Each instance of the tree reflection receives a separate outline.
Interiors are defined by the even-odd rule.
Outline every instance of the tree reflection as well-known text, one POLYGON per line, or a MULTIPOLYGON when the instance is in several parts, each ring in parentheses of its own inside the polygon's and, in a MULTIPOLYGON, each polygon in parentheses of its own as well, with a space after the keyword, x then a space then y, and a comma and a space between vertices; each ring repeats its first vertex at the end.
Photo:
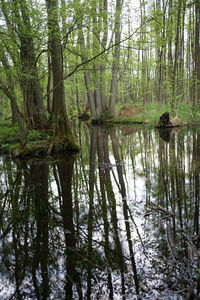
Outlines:
POLYGON ((119 130, 82 125, 78 134, 82 152, 76 157, 63 156, 44 160, 37 159, 21 162, 16 162, 6 159, 0 161, 0 216, 1 254, 0 277, 0 299, 108 299, 130 299, 140 294, 141 298, 146 296, 152 299, 172 297, 178 293, 183 298, 189 289, 195 298, 200 289, 200 283, 197 273, 199 266, 199 225, 200 133, 193 131, 172 131, 170 139, 163 140, 157 131, 136 129, 128 130, 124 128, 119 130))
POLYGON ((62 198, 60 210, 61 210, 62 219, 65 239, 66 255, 66 283, 65 287, 66 295, 65 299, 72 299, 73 295, 73 285, 75 284, 77 288, 79 299, 82 299, 82 293, 81 282, 79 273, 76 268, 77 261, 80 261, 80 257, 76 254, 76 244, 75 231, 73 221, 73 215, 72 192, 72 181, 74 158, 72 157, 65 157, 65 159, 61 159, 56 163, 60 182, 61 192, 61 198, 62 198))

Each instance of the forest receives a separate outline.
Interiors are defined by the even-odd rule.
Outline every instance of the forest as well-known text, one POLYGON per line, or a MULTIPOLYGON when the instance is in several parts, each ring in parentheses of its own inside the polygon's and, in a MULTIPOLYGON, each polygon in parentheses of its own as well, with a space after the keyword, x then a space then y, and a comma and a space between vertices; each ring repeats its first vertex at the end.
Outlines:
POLYGON ((46 134, 46 142, 40 145, 40 151, 51 153, 67 149, 79 150, 68 123, 71 118, 89 118, 94 123, 100 123, 111 120, 120 122, 124 119, 129 119, 131 123, 137 122, 155 124, 162 112, 169 111, 173 117, 179 118, 180 123, 198 123, 200 116, 199 104, 200 94, 200 4, 198 0, 159 0, 145 1, 115 0, 67 1, 50 0, 46 1, 16 0, 10 1, 0 0, 0 67, 1 71, 0 80, 0 90, 1 124, 9 123, 17 126, 20 144, 22 148, 27 142, 27 137, 32 130, 38 132, 33 134, 43 139, 46 134))
POLYGON ((200 299, 200 93, 200 0, 0 0, 0 300, 7 300, 85 300, 102 299, 181 300, 200 299))

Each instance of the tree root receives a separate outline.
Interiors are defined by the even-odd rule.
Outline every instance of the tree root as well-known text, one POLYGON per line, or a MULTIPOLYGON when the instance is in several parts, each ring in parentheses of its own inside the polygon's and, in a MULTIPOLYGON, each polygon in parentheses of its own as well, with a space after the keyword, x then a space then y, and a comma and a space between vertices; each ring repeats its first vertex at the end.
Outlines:
POLYGON ((28 144, 24 146, 20 146, 12 151, 11 156, 14 158, 23 158, 29 156, 45 156, 54 155, 63 152, 79 152, 80 150, 79 146, 75 143, 71 143, 65 139, 61 139, 53 138, 49 141, 40 142, 33 144, 28 144))

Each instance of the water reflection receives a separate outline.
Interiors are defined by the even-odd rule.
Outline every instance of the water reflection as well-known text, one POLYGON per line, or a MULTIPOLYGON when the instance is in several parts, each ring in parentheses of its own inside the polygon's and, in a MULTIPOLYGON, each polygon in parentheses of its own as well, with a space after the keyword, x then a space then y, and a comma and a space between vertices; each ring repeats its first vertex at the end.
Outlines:
POLYGON ((3 157, 0 162, 0 179, 1 183, 0 194, 0 242, 1 248, 0 261, 0 299, 136 299, 139 295, 143 299, 183 299, 187 295, 198 299, 200 290, 199 271, 199 244, 200 238, 199 223, 200 131, 170 132, 166 139, 155 130, 139 130, 132 128, 110 129, 94 127, 89 128, 84 125, 79 129, 78 137, 83 151, 76 157, 64 157, 42 160, 35 159, 23 162, 14 162, 3 157))
POLYGON ((161 138, 162 139, 166 142, 169 142, 170 141, 171 131, 172 133, 172 128, 165 128, 159 127, 158 130, 159 134, 161 138))

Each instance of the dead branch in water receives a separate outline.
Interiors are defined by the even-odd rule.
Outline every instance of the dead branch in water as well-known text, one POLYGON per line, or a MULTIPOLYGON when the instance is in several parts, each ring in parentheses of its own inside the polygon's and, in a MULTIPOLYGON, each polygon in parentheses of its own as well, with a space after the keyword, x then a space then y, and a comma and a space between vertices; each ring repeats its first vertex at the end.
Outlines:
POLYGON ((151 205, 155 207, 155 209, 163 212, 168 215, 172 217, 174 217, 174 213, 171 212, 161 206, 156 204, 152 202, 150 202, 151 205))

